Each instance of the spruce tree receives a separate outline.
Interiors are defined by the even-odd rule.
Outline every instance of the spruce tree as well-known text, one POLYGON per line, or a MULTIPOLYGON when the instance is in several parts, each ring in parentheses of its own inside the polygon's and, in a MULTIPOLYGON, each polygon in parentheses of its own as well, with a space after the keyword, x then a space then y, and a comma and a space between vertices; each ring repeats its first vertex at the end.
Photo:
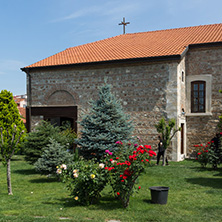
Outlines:
POLYGON ((81 131, 81 138, 77 140, 77 143, 80 147, 80 154, 84 157, 88 159, 95 157, 98 159, 101 158, 105 150, 113 152, 118 150, 118 145, 114 142, 121 141, 126 142, 130 137, 133 129, 131 120, 129 122, 129 116, 124 113, 122 107, 120 103, 111 92, 111 85, 105 84, 99 88, 99 96, 98 100, 91 102, 91 108, 89 114, 85 115, 80 123, 80 125, 83 127, 81 131))
POLYGON ((19 111, 18 110, 17 105, 14 100, 13 97, 12 93, 6 90, 2 90, 0 94, 0 137, 1 135, 0 144, 0 150, 2 158, 3 164, 8 166, 7 167, 7 174, 8 194, 12 196, 11 175, 11 170, 10 165, 11 159, 15 152, 19 151, 19 146, 25 135, 25 127, 20 117, 19 111))
POLYGON ((26 140, 23 144, 24 154, 25 152, 25 160, 31 164, 34 164, 41 156, 43 152, 43 148, 47 146, 49 144, 49 140, 51 136, 52 137, 59 133, 59 128, 57 127, 55 127, 48 122, 44 121, 41 121, 35 128, 32 132, 28 133, 26 140))
POLYGON ((66 151, 64 144, 63 146, 54 139, 50 138, 49 143, 43 150, 43 152, 41 156, 34 165, 36 170, 42 174, 46 174, 44 175, 50 174, 55 175, 57 170, 56 167, 62 164, 70 164, 73 159, 73 155, 66 151))

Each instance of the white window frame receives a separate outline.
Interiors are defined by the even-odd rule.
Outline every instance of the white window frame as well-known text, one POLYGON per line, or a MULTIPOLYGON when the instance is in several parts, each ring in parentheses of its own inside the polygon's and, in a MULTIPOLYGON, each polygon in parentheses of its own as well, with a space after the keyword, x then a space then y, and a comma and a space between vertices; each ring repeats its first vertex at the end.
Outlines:
POLYGON ((212 116, 211 109, 212 90, 212 75, 210 74, 206 74, 204 75, 194 75, 186 76, 186 116, 212 116), (191 113, 191 83, 195 81, 204 81, 206 82, 205 103, 205 112, 203 113, 191 113))

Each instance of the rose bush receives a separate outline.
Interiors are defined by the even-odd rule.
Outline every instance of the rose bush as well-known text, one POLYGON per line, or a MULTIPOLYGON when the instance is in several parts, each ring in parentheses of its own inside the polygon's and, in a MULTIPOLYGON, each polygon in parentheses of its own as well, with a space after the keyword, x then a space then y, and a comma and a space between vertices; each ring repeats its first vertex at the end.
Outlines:
POLYGON ((124 208, 128 207, 130 197, 134 191, 138 191, 142 186, 136 186, 138 178, 145 169, 146 166, 150 164, 150 159, 157 154, 150 148, 152 147, 148 145, 142 146, 144 145, 132 144, 124 144, 120 141, 115 142, 120 145, 120 152, 116 153, 112 153, 107 150, 106 151, 105 165, 106 165, 104 169, 109 173, 109 181, 112 187, 115 196, 120 200, 124 208))
POLYGON ((212 165, 212 168, 217 169, 217 167, 221 162, 222 164, 222 148, 220 144, 219 147, 216 147, 214 141, 210 141, 212 142, 208 142, 205 146, 202 144, 198 145, 194 145, 195 148, 196 146, 197 152, 197 158, 196 158, 201 165, 202 167, 206 167, 208 163, 212 165))
POLYGON ((142 186, 136 186, 138 178, 145 169, 150 163, 150 159, 154 156, 156 156, 156 154, 149 145, 128 144, 124 144, 120 141, 115 142, 119 147, 120 152, 113 153, 108 150, 106 150, 104 154, 104 158, 99 161, 101 162, 96 162, 96 159, 88 160, 81 159, 77 162, 70 166, 63 164, 57 167, 57 174, 61 177, 63 182, 66 182, 68 188, 71 192, 71 194, 76 201, 82 204, 88 205, 93 203, 100 197, 100 193, 109 181, 109 183, 113 190, 114 196, 117 197, 125 208, 128 206, 130 197, 134 191, 138 191, 142 186))
POLYGON ((102 163, 97 163, 93 160, 88 160, 80 159, 80 160, 69 166, 68 167, 64 164, 61 165, 57 167, 57 174, 59 175, 63 182, 67 183, 67 187, 71 192, 71 194, 76 201, 84 205, 88 205, 93 203, 98 200, 100 196, 100 192, 102 191, 106 184, 108 180, 107 175, 108 177, 108 173, 104 170, 104 164, 102 163))

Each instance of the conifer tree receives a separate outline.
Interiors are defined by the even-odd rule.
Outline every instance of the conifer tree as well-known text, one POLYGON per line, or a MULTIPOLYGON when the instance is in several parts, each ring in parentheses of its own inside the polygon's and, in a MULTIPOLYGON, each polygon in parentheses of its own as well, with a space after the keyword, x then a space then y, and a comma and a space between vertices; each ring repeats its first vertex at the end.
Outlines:
POLYGON ((45 121, 41 121, 35 128, 32 132, 28 133, 26 140, 23 145, 23 147, 25 155, 25 160, 31 164, 34 164, 41 156, 43 152, 43 148, 46 147, 49 142, 50 137, 60 132, 58 127, 53 127, 50 123, 45 121))
POLYGON ((3 162, 3 164, 7 166, 7 176, 8 194, 12 196, 11 175, 11 169, 10 165, 11 159, 15 152, 19 151, 19 146, 25 135, 25 127, 20 117, 19 111, 18 110, 17 105, 14 100, 13 97, 12 93, 6 90, 2 90, 0 94, 0 137, 1 135, 0 143, 0 150, 3 162))
POLYGON ((66 151, 64 144, 63 146, 54 139, 50 138, 49 143, 43 150, 43 152, 41 156, 34 165, 36 170, 42 174, 46 174, 44 175, 50 174, 55 175, 56 173, 56 166, 58 166, 62 164, 70 164, 73 159, 73 155, 66 151))
POLYGON ((60 144, 65 146, 65 150, 73 148, 73 144, 76 137, 76 135, 72 129, 68 128, 61 128, 57 126, 53 126, 50 122, 45 121, 41 121, 34 129, 34 130, 27 135, 26 140, 23 144, 23 147, 25 155, 25 160, 31 164, 34 164, 41 156, 45 147, 49 144, 50 144, 50 138, 52 138, 56 140, 60 144))
POLYGON ((81 138, 77 140, 77 143, 80 147, 80 154, 89 159, 95 156, 98 160, 103 155, 105 150, 109 150, 111 152, 118 150, 118 146, 114 143, 120 140, 121 141, 127 141, 130 137, 133 129, 131 120, 129 122, 129 116, 124 113, 122 107, 120 103, 111 92, 111 86, 105 83, 104 85, 99 88, 99 96, 98 100, 91 102, 91 108, 89 114, 85 115, 80 123, 83 128, 81 131, 81 138))

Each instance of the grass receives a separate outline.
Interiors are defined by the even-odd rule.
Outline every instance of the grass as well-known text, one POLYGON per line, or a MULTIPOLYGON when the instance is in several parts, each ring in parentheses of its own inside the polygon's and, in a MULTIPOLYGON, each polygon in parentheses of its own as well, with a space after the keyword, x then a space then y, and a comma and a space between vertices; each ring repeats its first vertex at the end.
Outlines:
POLYGON ((102 193, 102 197, 99 203, 87 207, 76 205, 76 203, 70 196, 63 183, 61 183, 52 178, 47 178, 36 173, 33 168, 24 161, 22 156, 15 156, 11 164, 12 172, 12 182, 13 196, 8 196, 7 191, 6 174, 6 170, 0 162, 0 222, 15 221, 38 221, 42 222, 49 221, 104 221, 115 220, 123 222, 128 221, 132 222, 137 221, 141 222, 145 221, 158 222, 184 222, 182 221, 200 222, 209 221, 216 222, 222 221, 222 169, 215 171, 209 169, 202 169, 196 161, 190 160, 186 160, 182 162, 171 162, 169 167, 155 166, 147 168, 147 172, 141 176, 139 183, 141 190, 130 199, 130 203, 128 209, 123 209, 119 203, 110 195, 108 186, 102 193), (152 204, 149 186, 166 186, 170 187, 168 197, 168 201, 166 205, 152 204))

